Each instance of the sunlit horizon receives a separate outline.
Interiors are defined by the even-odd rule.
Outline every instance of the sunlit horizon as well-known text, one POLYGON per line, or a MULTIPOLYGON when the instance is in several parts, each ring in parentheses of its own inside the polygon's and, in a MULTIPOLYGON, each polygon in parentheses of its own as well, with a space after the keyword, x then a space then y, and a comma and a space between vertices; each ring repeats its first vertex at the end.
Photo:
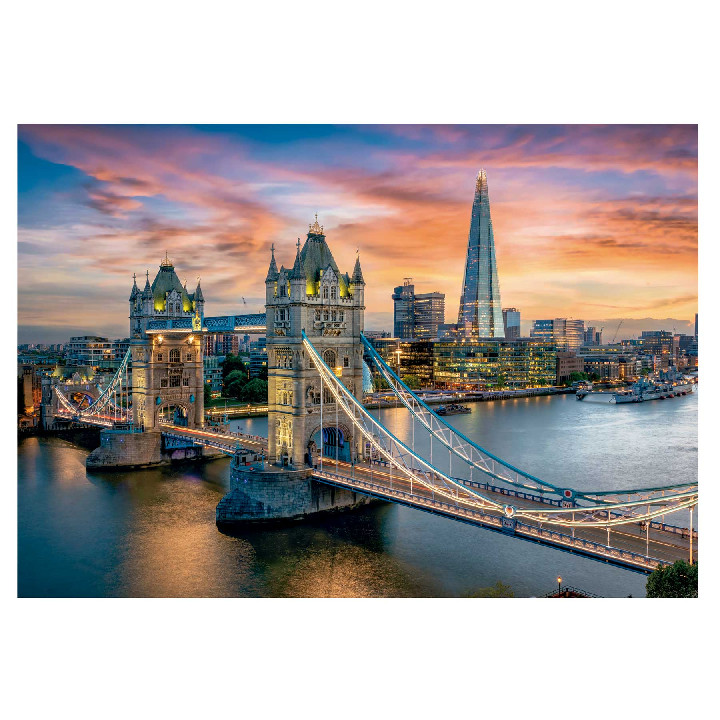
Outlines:
POLYGON ((143 281, 147 269, 152 280, 166 250, 181 279, 194 286, 200 276, 208 315, 262 310, 271 243, 275 245, 278 264, 292 265, 297 237, 303 240, 316 211, 340 270, 351 272, 357 248, 366 279, 366 328, 392 331, 392 288, 411 276, 418 292, 440 291, 446 294, 446 322, 456 322, 475 179, 480 167, 487 172, 503 306, 520 308, 525 334, 533 318, 574 317, 605 328, 605 340, 611 340, 620 319, 625 319, 617 338, 632 337, 645 328, 690 332, 697 307, 697 126, 275 126, 19 126, 18 183, 19 342, 62 342, 79 333, 127 337, 127 302, 134 272, 143 281))

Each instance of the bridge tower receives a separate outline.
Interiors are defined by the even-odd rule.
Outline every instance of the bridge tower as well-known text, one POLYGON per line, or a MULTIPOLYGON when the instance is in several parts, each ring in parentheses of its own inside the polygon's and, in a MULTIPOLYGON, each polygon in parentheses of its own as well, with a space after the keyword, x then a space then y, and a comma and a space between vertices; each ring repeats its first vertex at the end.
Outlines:
MULTIPOLYGON (((340 272, 327 243, 323 227, 318 224, 317 214, 303 246, 298 238, 295 261, 291 269, 277 268, 273 249, 266 281, 266 307, 268 370, 268 459, 270 463, 302 469, 316 460, 321 422, 320 378, 311 360, 303 350, 302 330, 349 390, 361 399, 363 384, 363 347, 360 337, 364 327, 364 281, 358 255, 352 275, 340 272)), ((333 396, 326 386, 322 403, 323 425, 327 442, 342 446, 355 458, 361 454, 362 444, 342 414, 336 420, 336 408, 333 396)))
POLYGON ((203 425, 204 409, 204 391, 202 318, 204 311, 204 300, 199 279, 195 292, 189 294, 186 284, 181 284, 167 253, 152 284, 147 273, 145 287, 140 291, 134 277, 130 299, 130 326, 132 369, 133 420, 136 425, 155 430, 163 421, 195 427, 203 425))

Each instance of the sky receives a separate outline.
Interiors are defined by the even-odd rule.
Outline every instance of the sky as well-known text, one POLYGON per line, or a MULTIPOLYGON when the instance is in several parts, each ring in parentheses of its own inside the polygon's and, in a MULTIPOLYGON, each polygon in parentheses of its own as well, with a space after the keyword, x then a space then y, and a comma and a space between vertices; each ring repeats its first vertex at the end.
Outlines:
POLYGON ((292 266, 297 238, 304 240, 316 212, 341 271, 351 273, 358 249, 366 282, 366 328, 392 330, 392 289, 411 276, 417 291, 446 293, 446 322, 456 322, 476 175, 482 167, 487 172, 502 304, 520 309, 526 334, 533 319, 570 316, 603 327, 608 341, 623 318, 618 338, 635 336, 642 329, 674 329, 689 333, 697 307, 697 126, 518 126, 385 126, 255 125, 225 126, 147 126, 27 125, 18 127, 18 342, 62 342, 77 334, 128 336, 128 300, 135 272, 141 286, 149 269, 151 282, 166 251, 190 289, 201 279, 207 315, 262 311, 271 244, 275 244, 278 265, 292 266))

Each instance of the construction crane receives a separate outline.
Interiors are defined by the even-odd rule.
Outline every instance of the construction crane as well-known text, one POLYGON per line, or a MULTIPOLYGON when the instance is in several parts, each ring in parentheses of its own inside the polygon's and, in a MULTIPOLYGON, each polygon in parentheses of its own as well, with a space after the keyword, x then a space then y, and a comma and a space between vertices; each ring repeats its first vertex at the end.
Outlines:
POLYGON ((616 330, 611 344, 614 344, 618 333, 620 328, 624 321, 624 319, 621 319, 618 325, 616 330))

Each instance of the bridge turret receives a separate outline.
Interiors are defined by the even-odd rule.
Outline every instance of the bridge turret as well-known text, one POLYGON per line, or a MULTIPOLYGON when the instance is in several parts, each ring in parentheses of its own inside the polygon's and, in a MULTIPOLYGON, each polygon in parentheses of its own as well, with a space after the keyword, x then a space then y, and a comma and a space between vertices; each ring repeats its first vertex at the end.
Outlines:
MULTIPOLYGON (((358 397, 362 396, 363 351, 360 336, 363 327, 364 283, 358 261, 356 265, 354 292, 351 275, 340 272, 327 243, 325 233, 316 216, 314 223, 310 225, 304 245, 297 241, 295 263, 290 271, 282 267, 277 271, 273 252, 266 282, 267 338, 268 357, 269 445, 268 458, 271 463, 292 465, 297 468, 307 467, 307 461, 317 458, 317 451, 322 442, 320 431, 320 381, 317 371, 307 357, 303 347, 302 334, 303 329, 346 386, 358 397)), ((355 457, 361 453, 360 441, 351 449, 351 428, 341 416, 338 434, 326 434, 326 442, 335 442, 342 456, 355 457)), ((334 416, 335 404, 326 388, 325 407, 327 417, 334 416)))

